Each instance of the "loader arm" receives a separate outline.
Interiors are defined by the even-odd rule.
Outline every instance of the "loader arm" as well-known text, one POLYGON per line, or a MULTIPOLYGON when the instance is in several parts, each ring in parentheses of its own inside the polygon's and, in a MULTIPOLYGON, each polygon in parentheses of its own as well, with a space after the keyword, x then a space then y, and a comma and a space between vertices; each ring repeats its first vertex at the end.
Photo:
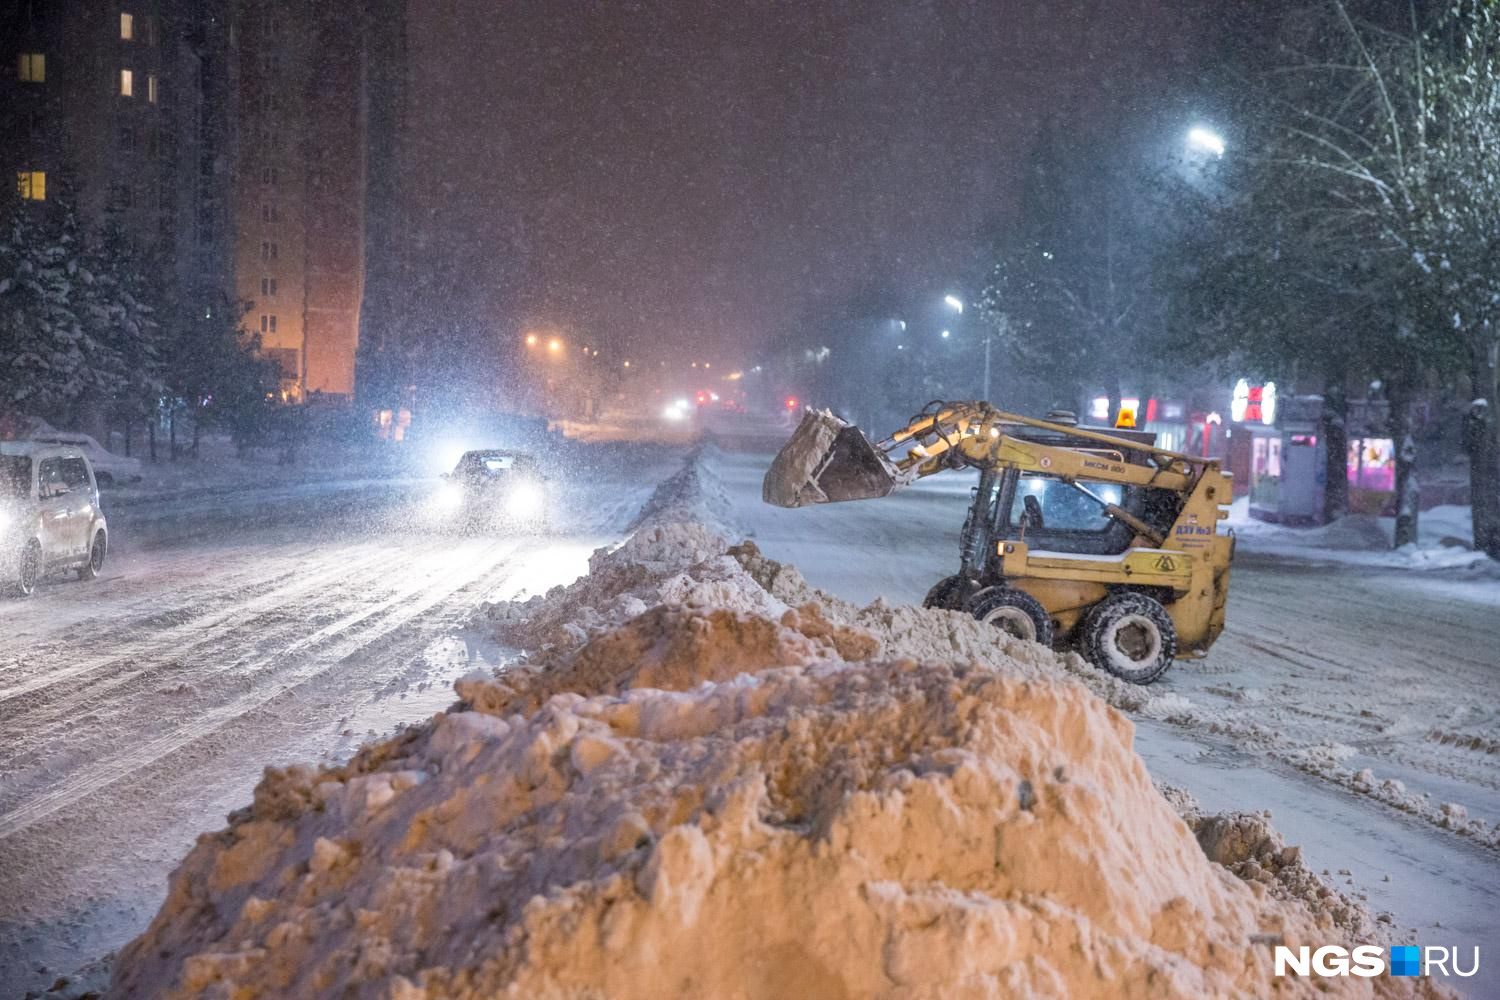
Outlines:
MULTIPOLYGON (((1191 489, 1207 460, 1092 431, 1000 411, 984 402, 936 402, 881 442, 871 443, 858 429, 825 412, 810 411, 773 462, 762 487, 765 501, 785 507, 886 496, 921 478, 958 468, 1014 469, 1045 474, 1070 482, 1087 479, 1184 492, 1191 489), (1079 443, 1068 446, 1042 444, 1014 437, 1007 429, 1020 426, 1049 431, 1079 443), (1125 461, 1126 452, 1146 452, 1148 464, 1125 461)), ((1108 505, 1105 512, 1139 531, 1146 527, 1133 517, 1108 505)))

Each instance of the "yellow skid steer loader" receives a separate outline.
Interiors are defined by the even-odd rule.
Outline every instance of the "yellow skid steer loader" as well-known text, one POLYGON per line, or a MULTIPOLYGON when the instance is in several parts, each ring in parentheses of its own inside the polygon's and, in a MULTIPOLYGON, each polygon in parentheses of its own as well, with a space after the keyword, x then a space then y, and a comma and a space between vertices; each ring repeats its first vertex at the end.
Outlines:
POLYGON ((1218 462, 1156 448, 1153 433, 1080 427, 1064 419, 1039 420, 1000 411, 983 402, 934 402, 893 435, 874 444, 856 427, 826 412, 810 410, 771 464, 763 483, 763 500, 781 507, 884 497, 922 478, 948 470, 975 469, 979 475, 961 537, 959 571, 932 586, 924 605, 965 611, 1018 637, 1053 646, 1073 646, 1097 666, 1139 685, 1158 679, 1176 657, 1202 657, 1222 631, 1234 540, 1217 529, 1232 498, 1231 479, 1218 462))

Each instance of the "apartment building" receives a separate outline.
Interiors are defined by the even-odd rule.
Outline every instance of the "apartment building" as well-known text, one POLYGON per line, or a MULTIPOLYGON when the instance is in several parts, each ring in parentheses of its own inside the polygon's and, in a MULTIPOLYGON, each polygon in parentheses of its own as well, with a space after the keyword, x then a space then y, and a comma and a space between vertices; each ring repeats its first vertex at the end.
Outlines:
POLYGON ((390 196, 404 67, 404 0, 365 0, 348 4, 305 0, 17 0, 0 6, 0 34, 12 48, 0 80, 0 157, 23 202, 72 202, 84 229, 97 235, 111 225, 164 269, 176 323, 211 315, 227 292, 249 308, 242 322, 283 370, 282 396, 290 402, 316 396, 353 397, 366 267, 366 214, 373 200, 382 213, 390 196))

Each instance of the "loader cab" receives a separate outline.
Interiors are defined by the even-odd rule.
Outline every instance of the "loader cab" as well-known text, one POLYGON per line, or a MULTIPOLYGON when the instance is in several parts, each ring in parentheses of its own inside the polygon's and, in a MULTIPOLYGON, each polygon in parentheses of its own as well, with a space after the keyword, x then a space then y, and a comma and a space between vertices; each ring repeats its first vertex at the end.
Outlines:
MULTIPOLYGON (((988 526, 988 541, 1025 540, 1034 550, 1085 555, 1117 555, 1130 547, 1135 535, 1129 526, 1105 515, 1100 504, 1083 491, 1055 477, 1011 469, 996 477, 988 497, 975 496, 975 511, 988 526)), ((1129 486, 1121 483, 1079 480, 1081 485, 1107 502, 1115 504, 1164 532, 1169 529, 1180 508, 1181 499, 1172 491, 1129 486)), ((1079 440, 1057 433, 1017 427, 1008 433, 1022 440, 1049 445, 1078 448, 1079 440)), ((1138 464, 1146 461, 1147 453, 1105 447, 1099 449, 1101 457, 1138 464)), ((1154 444, 1154 433, 1089 427, 1084 429, 1107 433, 1148 446, 1154 444)))

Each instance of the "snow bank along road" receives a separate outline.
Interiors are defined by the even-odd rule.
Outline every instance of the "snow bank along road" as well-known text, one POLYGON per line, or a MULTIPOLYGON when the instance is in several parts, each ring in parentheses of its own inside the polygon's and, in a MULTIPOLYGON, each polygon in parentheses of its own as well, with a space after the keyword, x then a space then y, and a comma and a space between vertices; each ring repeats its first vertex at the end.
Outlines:
MULTIPOLYGON (((1138 749, 1159 781, 1188 788, 1208 810, 1269 809, 1288 842, 1300 844, 1314 869, 1331 868, 1330 876, 1426 944, 1479 945, 1486 956, 1485 982, 1454 983, 1472 996, 1500 996, 1500 736, 1500 583, 1482 574, 1429 574, 1350 567, 1259 556, 1242 545, 1234 567, 1226 631, 1205 661, 1179 663, 1146 692, 1149 700, 1136 714, 1138 749)), ((729 521, 771 558, 795 563, 812 584, 855 602, 919 603, 929 585, 953 571, 970 477, 940 476, 886 499, 783 511, 761 503, 759 489, 770 455, 725 454, 717 469, 730 495, 729 521)))
POLYGON ((558 515, 551 535, 462 537, 434 531, 419 516, 432 482, 325 482, 109 507, 114 547, 101 581, 49 583, 28 601, 0 601, 0 997, 37 989, 137 934, 162 900, 166 876, 201 831, 222 828, 224 813, 245 803, 264 766, 345 757, 373 733, 428 716, 452 702, 452 679, 504 653, 461 627, 480 602, 542 591, 584 573, 591 550, 618 537, 657 482, 679 466, 681 451, 615 447, 599 449, 585 484, 564 488, 578 503, 558 515))

